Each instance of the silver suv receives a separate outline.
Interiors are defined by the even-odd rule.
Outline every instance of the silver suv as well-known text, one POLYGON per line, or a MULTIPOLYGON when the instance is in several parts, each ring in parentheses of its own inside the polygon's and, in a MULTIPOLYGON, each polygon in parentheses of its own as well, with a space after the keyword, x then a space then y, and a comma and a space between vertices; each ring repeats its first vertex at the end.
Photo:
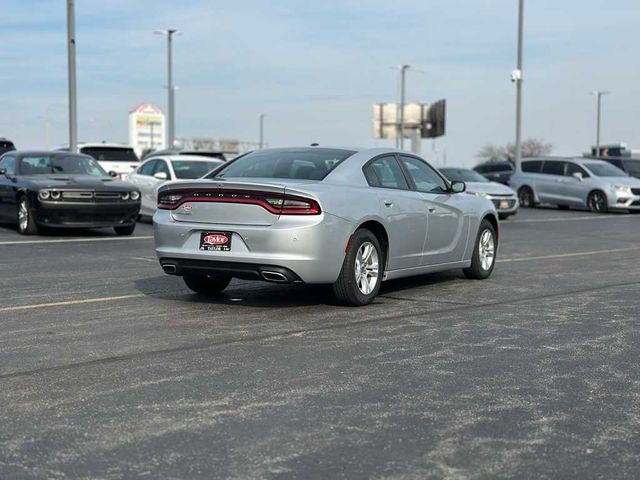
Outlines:
POLYGON ((610 210, 619 210, 640 211, 640 180, 629 176, 625 172, 602 160, 574 158, 556 158, 546 157, 522 160, 522 171, 515 172, 510 181, 510 186, 517 191, 521 206, 532 207, 539 203, 556 205, 560 208, 585 207, 595 212, 606 212, 610 210))

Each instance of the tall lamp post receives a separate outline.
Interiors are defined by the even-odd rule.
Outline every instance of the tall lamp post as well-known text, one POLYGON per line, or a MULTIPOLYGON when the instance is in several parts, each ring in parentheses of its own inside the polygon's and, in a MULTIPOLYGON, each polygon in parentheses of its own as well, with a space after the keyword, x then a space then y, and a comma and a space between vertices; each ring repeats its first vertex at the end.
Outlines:
POLYGON ((523 72, 523 38, 524 16, 524 0, 519 0, 518 19, 518 35, 517 58, 517 69, 512 72, 511 80, 516 84, 517 93, 516 108, 516 126, 515 157, 515 163, 516 171, 520 171, 521 167, 521 144, 522 110, 522 94, 523 72))
POLYGON ((266 115, 265 113, 261 113, 258 115, 259 123, 259 148, 262 149, 264 148, 264 119, 266 115))
POLYGON ((175 29, 166 29, 162 30, 154 31, 154 34, 163 35, 167 36, 167 88, 168 92, 167 103, 167 111, 168 115, 167 128, 167 144, 168 148, 173 148, 175 141, 175 106, 174 101, 175 87, 173 83, 173 78, 172 65, 173 61, 172 42, 173 35, 178 35, 182 34, 175 29))
POLYGON ((609 91, 595 91, 590 93, 597 97, 597 116, 596 139, 596 145, 595 156, 600 156, 600 147, 601 125, 601 104, 602 96, 606 95, 610 93, 609 91))
POLYGON ((68 89, 69 129, 69 151, 73 153, 77 153, 77 95, 76 72, 76 50, 75 27, 75 0, 67 0, 67 31, 68 63, 68 89))
POLYGON ((398 121, 396 141, 396 146, 403 150, 404 146, 404 113, 406 86, 406 71, 412 67, 409 65, 402 65, 392 68, 400 70, 400 101, 399 106, 398 121))

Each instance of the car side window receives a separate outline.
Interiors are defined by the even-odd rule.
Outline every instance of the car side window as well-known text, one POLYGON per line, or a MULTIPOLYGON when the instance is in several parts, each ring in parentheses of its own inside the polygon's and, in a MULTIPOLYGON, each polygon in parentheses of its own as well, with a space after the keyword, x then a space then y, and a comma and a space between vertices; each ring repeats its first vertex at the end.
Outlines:
POLYGON ((424 162, 414 157, 400 156, 401 159, 409 175, 415 184, 418 191, 426 193, 447 193, 449 190, 447 183, 434 169, 424 162))
POLYGON ((617 159, 610 159, 606 161, 608 161, 613 165, 618 168, 622 170, 626 170, 625 169, 622 161, 617 159))
POLYGON ((545 161, 542 169, 542 173, 552 175, 556 175, 563 176, 565 171, 565 166, 566 162, 558 161, 545 161))
POLYGON ((158 160, 155 167, 153 174, 155 175, 157 173, 162 172, 166 174, 168 179, 169 177, 170 179, 170 172, 167 164, 166 161, 162 160, 158 160))
POLYGON ((5 169, 7 174, 11 175, 15 175, 16 173, 16 160, 15 156, 9 155, 8 155, 4 157, 0 163, 0 168, 1 168, 5 169))
POLYGON ((522 164, 521 168, 523 172, 530 173, 540 173, 542 165, 542 161, 523 161, 522 164))
POLYGON ((369 185, 373 187, 401 189, 408 190, 409 187, 401 168, 394 156, 385 156, 374 160, 366 165, 363 170, 365 176, 369 185))
POLYGON ((154 169, 157 162, 156 160, 151 160, 147 162, 146 162, 140 167, 139 168, 137 172, 138 174, 148 176, 152 176, 153 174, 154 169))
POLYGON ((589 177, 589 174, 583 168, 576 164, 572 163, 567 163, 567 166, 565 175, 568 176, 573 176, 574 173, 578 173, 582 174, 582 177, 585 178, 589 177))

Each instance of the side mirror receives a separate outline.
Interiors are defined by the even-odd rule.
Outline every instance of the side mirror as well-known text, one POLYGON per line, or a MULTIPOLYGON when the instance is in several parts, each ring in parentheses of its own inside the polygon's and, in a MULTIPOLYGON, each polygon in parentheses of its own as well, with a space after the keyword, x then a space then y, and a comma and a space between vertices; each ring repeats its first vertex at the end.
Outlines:
POLYGON ((157 172, 153 175, 154 177, 155 178, 161 180, 167 180, 168 178, 168 176, 166 172, 157 172))
POLYGON ((466 186, 465 182, 459 181, 454 181, 452 182, 451 183, 451 192, 454 193, 462 193, 466 191, 466 186))
POLYGON ((110 171, 108 172, 109 176, 114 178, 118 177, 118 173, 114 171, 110 171))
POLYGON ((580 172, 576 172, 572 173, 572 176, 580 181, 584 180, 583 179, 583 174, 580 172))

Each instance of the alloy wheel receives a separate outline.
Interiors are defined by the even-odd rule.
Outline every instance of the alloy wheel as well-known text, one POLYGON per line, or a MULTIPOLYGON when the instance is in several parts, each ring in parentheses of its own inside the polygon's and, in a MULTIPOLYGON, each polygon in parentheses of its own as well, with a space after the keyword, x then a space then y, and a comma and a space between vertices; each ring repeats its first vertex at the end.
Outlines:
POLYGON ((495 256, 495 240, 492 232, 488 229, 483 231, 480 240, 478 247, 479 251, 479 256, 481 268, 486 271, 490 270, 493 264, 495 256))
POLYGON ((602 193, 598 192, 593 192, 589 198, 589 207, 591 211, 598 212, 602 212, 606 211, 606 199, 602 193))
POLYGON ((23 198, 19 203, 18 214, 18 223, 19 229, 23 232, 27 230, 29 221, 29 216, 27 200, 23 198))
POLYGON ((364 242, 358 250, 355 261, 355 274, 356 284, 360 292, 365 295, 369 295, 375 288, 378 280, 379 272, 379 258, 377 250, 371 242, 364 242))

